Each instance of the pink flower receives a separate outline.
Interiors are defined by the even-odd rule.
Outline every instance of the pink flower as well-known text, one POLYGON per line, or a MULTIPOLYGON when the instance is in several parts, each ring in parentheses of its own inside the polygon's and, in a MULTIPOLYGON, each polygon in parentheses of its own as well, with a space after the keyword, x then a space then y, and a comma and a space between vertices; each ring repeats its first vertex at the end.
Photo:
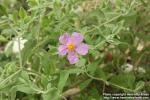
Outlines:
POLYGON ((64 33, 61 37, 60 35, 59 41, 61 45, 60 45, 58 49, 59 55, 63 55, 61 56, 67 55, 67 59, 69 60, 70 64, 74 64, 79 60, 78 57, 80 55, 86 55, 88 53, 88 49, 89 49, 87 44, 84 44, 83 41, 84 38, 82 34, 75 32, 74 31, 72 35, 67 34, 69 33, 64 33))

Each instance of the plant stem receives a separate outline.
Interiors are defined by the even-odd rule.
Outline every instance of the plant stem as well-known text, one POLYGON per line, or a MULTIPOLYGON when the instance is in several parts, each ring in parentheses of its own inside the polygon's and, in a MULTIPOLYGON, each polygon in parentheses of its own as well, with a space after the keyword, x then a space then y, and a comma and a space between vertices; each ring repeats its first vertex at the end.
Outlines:
POLYGON ((16 72, 9 76, 1 82, 0 81, 0 86, 1 86, 7 82, 8 80, 12 78, 16 75, 22 71, 20 70, 16 71, 16 72))
POLYGON ((94 77, 88 73, 86 71, 86 75, 91 78, 97 80, 104 82, 106 85, 111 85, 124 90, 131 92, 136 92, 134 90, 130 89, 129 89, 125 87, 120 86, 111 82, 109 82, 105 80, 100 78, 94 77))
POLYGON ((19 57, 20 67, 22 70, 23 66, 22 62, 21 49, 21 44, 20 37, 18 37, 18 41, 19 51, 19 57))
POLYGON ((17 43, 18 41, 19 51, 19 60, 20 68, 22 69, 23 68, 22 59, 21 52, 21 48, 20 41, 21 43, 20 38, 19 34, 20 34, 17 30, 12 27, 12 25, 10 25, 11 29, 15 31, 17 36, 18 36, 17 40, 18 39, 17 43))
POLYGON ((123 15, 124 14, 121 14, 117 16, 101 24, 97 27, 95 27, 87 32, 88 33, 92 32, 93 31, 98 28, 102 27, 102 26, 111 22, 117 19, 123 15))

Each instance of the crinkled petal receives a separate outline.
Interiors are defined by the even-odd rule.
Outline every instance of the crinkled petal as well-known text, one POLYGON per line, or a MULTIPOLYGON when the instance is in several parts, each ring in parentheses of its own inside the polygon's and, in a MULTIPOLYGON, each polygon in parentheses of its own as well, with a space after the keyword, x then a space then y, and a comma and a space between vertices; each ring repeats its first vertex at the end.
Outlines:
POLYGON ((59 55, 63 55, 62 56, 67 54, 68 50, 67 51, 67 46, 65 45, 60 45, 58 49, 59 55))
POLYGON ((81 55, 85 55, 89 52, 88 51, 89 48, 87 44, 82 43, 78 45, 76 49, 76 52, 81 55))
POLYGON ((59 37, 59 42, 62 44, 67 44, 68 40, 70 39, 70 35, 67 33, 63 33, 65 34, 59 37))
POLYGON ((73 32, 72 36, 71 37, 71 41, 76 45, 80 44, 83 40, 84 38, 82 34, 81 33, 73 32))
POLYGON ((77 54, 74 52, 69 52, 67 58, 68 59, 70 64, 74 64, 78 62, 79 59, 78 58, 77 54))

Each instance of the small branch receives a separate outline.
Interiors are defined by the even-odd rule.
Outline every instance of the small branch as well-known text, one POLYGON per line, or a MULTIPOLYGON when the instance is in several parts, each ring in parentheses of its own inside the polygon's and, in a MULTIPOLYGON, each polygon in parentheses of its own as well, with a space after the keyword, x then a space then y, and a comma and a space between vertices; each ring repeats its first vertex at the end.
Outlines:
POLYGON ((103 93, 105 93, 105 83, 103 81, 103 93))
MULTIPOLYGON (((119 14, 121 15, 116 16, 109 20, 99 25, 98 28, 99 28, 106 24, 107 24, 115 20, 116 20, 122 16, 123 16, 123 14, 119 14)), ((96 28, 97 30, 97 27, 94 27, 94 28, 86 32, 89 33, 95 30, 96 28)))
POLYGON ((111 82, 109 82, 103 79, 95 77, 91 75, 86 72, 87 76, 93 79, 101 81, 105 83, 106 85, 110 85, 121 89, 124 90, 132 92, 136 92, 134 90, 124 87, 118 85, 111 82))

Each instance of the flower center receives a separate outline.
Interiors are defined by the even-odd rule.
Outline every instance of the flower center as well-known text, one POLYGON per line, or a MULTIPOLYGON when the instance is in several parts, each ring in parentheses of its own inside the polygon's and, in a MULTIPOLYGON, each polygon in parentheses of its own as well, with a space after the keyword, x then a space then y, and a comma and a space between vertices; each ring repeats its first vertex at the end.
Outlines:
POLYGON ((67 45, 67 47, 69 51, 73 51, 75 49, 75 45, 72 43, 71 43, 67 45))

